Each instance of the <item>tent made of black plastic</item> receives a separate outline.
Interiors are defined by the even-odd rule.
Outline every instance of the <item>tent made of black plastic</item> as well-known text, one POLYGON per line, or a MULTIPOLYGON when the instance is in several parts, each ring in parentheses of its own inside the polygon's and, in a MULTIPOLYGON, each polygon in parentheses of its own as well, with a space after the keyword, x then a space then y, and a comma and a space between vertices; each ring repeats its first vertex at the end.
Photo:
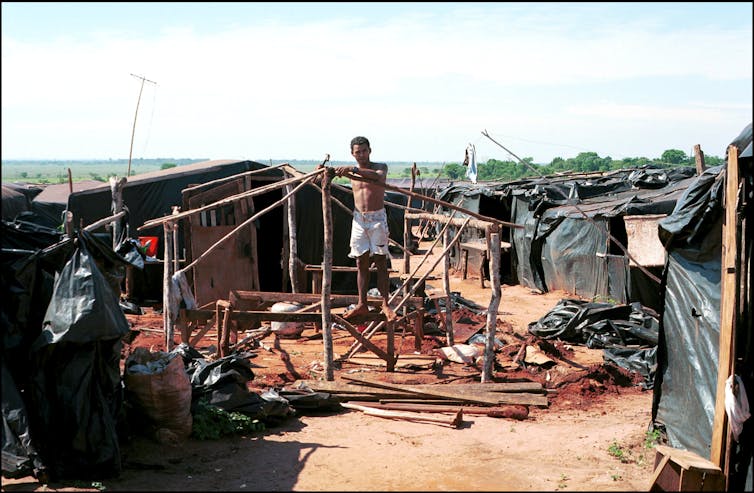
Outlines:
POLYGON ((442 191, 439 198, 481 214, 517 224, 519 228, 504 228, 501 237, 511 244, 510 270, 513 282, 544 291, 561 290, 584 297, 611 300, 621 303, 638 302, 655 309, 659 308, 660 284, 652 280, 661 273, 661 266, 642 270, 633 266, 627 251, 628 235, 624 218, 628 216, 661 216, 671 212, 677 200, 693 180, 695 168, 683 167, 669 169, 645 167, 637 169, 625 169, 601 173, 579 174, 531 179, 499 184, 455 185, 442 191))
MULTIPOLYGON (((127 223, 132 237, 137 235, 137 228, 150 220, 171 214, 173 206, 182 207, 182 190, 193 185, 201 184, 249 171, 266 168, 263 164, 252 161, 215 160, 189 164, 128 177, 122 192, 123 203, 128 211, 127 223)), ((73 220, 76 227, 83 222, 85 226, 112 215, 112 194, 109 182, 96 187, 71 193, 68 198, 68 210, 73 213, 73 220)), ((139 235, 161 236, 163 231, 159 225, 139 232, 139 235)), ((269 174, 282 177, 280 169, 270 169, 269 174)), ((181 232, 179 236, 180 247, 184 247, 181 232)), ((162 257, 161 244, 158 256, 162 257)))

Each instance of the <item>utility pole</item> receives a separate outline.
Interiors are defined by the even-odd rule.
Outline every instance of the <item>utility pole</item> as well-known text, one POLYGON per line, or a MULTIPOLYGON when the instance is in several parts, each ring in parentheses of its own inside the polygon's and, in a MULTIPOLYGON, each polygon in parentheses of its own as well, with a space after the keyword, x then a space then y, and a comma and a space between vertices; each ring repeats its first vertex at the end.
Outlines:
POLYGON ((133 74, 129 74, 141 80, 141 85, 137 102, 134 120, 133 123, 131 139, 129 154, 128 167, 126 177, 130 176, 131 166, 132 152, 137 118, 140 101, 145 81, 156 85, 156 82, 146 79, 145 77, 133 74))

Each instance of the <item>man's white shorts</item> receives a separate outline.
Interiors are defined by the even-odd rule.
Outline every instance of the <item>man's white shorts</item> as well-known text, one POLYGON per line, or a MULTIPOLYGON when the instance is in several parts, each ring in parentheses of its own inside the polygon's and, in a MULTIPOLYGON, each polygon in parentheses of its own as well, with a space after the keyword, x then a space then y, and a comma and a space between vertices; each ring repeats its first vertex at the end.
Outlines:
POLYGON ((383 209, 378 211, 364 212, 354 211, 352 225, 350 244, 351 250, 348 257, 357 258, 367 252, 379 255, 389 255, 388 244, 389 232, 386 211, 383 209))

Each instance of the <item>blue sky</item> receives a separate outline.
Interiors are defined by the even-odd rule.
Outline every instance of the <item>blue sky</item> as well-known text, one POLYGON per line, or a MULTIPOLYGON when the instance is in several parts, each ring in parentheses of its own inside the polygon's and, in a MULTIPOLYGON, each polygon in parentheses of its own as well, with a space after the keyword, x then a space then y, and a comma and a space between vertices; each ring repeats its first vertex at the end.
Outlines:
POLYGON ((659 157, 665 149, 681 149, 691 156, 695 143, 708 155, 724 156, 725 148, 752 119, 752 2, 596 3, 48 3, 2 2, 2 159, 113 159, 128 158, 135 115, 133 158, 276 159, 351 160, 348 143, 354 135, 370 138, 375 161, 460 162, 469 143, 476 145, 478 160, 513 158, 481 133, 485 131, 519 157, 532 157, 538 164, 592 150, 604 157, 659 157), (142 82, 134 74, 155 82, 144 84, 135 116, 142 82))

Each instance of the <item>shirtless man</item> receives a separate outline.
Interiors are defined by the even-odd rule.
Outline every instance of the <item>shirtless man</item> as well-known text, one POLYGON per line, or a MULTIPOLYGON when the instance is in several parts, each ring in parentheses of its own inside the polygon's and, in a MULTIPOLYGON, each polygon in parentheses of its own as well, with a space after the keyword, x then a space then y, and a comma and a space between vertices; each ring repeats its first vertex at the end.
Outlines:
MULTIPOLYGON (((377 269, 378 282, 377 286, 383 299, 382 311, 389 322, 396 318, 395 312, 389 305, 389 282, 387 262, 389 253, 388 248, 389 233, 384 202, 384 187, 373 182, 351 179, 355 208, 353 217, 349 257, 356 259, 357 264, 358 304, 343 317, 347 319, 368 313, 367 294, 370 273, 371 255, 377 269)), ((370 162, 371 150, 369 140, 361 135, 351 139, 351 153, 359 166, 343 166, 335 168, 335 175, 340 177, 349 176, 361 177, 384 184, 386 180, 388 169, 387 164, 370 162)))

